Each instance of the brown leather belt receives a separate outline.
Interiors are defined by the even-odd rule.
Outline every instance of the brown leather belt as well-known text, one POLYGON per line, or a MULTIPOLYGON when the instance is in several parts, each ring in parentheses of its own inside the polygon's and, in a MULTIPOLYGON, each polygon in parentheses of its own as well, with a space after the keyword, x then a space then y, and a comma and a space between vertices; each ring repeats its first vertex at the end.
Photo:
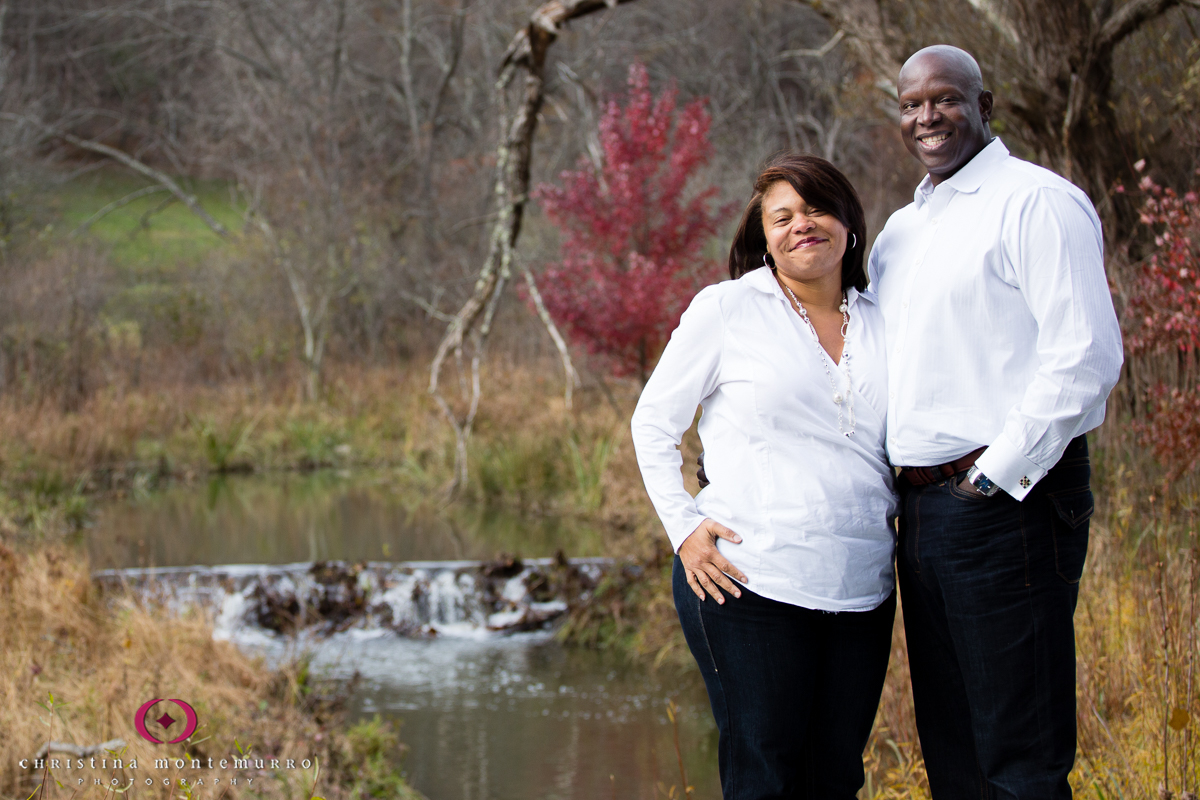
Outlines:
POLYGON ((974 465, 978 457, 984 452, 985 448, 982 447, 952 462, 930 467, 900 467, 900 476, 909 482, 913 486, 921 486, 939 482, 967 469, 974 465))

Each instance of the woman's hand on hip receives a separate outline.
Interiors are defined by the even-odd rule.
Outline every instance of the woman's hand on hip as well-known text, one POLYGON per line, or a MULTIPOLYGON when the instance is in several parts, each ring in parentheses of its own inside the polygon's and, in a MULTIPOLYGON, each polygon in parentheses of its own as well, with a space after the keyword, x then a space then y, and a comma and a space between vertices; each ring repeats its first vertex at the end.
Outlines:
POLYGON ((710 519, 705 519, 703 523, 685 539, 678 551, 685 573, 688 584, 703 602, 706 589, 720 605, 726 601, 720 589, 724 589, 735 597, 740 597, 741 591, 730 579, 729 575, 744 583, 748 583, 747 577, 722 555, 716 546, 716 539, 721 538, 736 544, 742 543, 741 537, 730 529, 710 519))

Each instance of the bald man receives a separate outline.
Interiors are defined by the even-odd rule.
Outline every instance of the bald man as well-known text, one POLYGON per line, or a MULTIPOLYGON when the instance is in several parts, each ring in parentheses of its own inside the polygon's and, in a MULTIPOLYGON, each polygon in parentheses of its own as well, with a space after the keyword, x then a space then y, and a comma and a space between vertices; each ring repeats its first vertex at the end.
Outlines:
POLYGON ((902 135, 907 149, 928 171, 910 204, 893 215, 877 239, 869 260, 869 273, 886 321, 889 385, 887 447, 892 464, 900 466, 901 520, 897 560, 919 734, 934 800, 969 798, 1067 798, 1075 748, 1075 664, 1073 619, 1093 506, 1086 432, 1099 425, 1122 362, 1121 336, 1104 274, 1101 224, 1086 194, 1050 171, 1013 157, 989 129, 994 101, 972 56, 957 48, 937 45, 917 52, 905 63, 898 80, 902 135))

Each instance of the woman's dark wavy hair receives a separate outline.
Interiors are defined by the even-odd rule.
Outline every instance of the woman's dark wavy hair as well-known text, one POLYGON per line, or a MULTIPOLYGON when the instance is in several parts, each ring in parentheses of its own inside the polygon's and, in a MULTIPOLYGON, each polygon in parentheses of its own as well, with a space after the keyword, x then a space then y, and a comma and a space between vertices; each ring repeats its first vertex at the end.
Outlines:
POLYGON ((850 247, 850 236, 842 262, 842 289, 853 287, 861 292, 867 287, 868 279, 864 264, 866 244, 865 217, 862 205, 852 184, 832 163, 815 156, 786 153, 772 157, 754 182, 754 193, 743 214, 729 253, 729 273, 733 280, 763 265, 763 259, 767 252, 762 209, 763 197, 770 187, 781 181, 789 183, 807 204, 833 215, 854 235, 854 247, 850 247))

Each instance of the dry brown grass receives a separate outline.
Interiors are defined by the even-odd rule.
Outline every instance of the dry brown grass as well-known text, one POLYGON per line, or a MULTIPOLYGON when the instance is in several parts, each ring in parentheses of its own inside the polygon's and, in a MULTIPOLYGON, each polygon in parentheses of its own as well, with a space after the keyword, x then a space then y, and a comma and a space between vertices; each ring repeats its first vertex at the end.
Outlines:
MULTIPOLYGON (((1079 754, 1072 780, 1079 797, 1126 798, 1157 796, 1164 780, 1176 799, 1200 786, 1197 632, 1196 510, 1200 508, 1195 480, 1172 489, 1169 511, 1162 506, 1161 471, 1116 423, 1109 423, 1095 452, 1098 505, 1076 619, 1079 681, 1079 754)), ((70 415, 51 404, 36 408, 0 404, 0 473, 19 499, 39 474, 57 470, 69 488, 81 474, 99 486, 167 466, 167 473, 183 478, 215 469, 205 450, 198 421, 225 435, 253 421, 253 428, 231 460, 261 469, 363 464, 392 467, 423 496, 436 499, 452 472, 453 436, 425 394, 426 370, 420 365, 399 369, 332 369, 322 402, 302 404, 291 383, 271 389, 249 385, 98 393, 70 415)), ((611 401, 598 386, 578 392, 574 412, 564 409, 555 372, 495 362, 485 373, 486 393, 472 446, 472 484, 467 494, 484 502, 508 502, 518 492, 530 512, 578 515, 604 527, 610 555, 633 557, 651 566, 641 579, 609 588, 570 633, 574 641, 618 647, 663 668, 690 668, 674 614, 659 528, 642 488, 626 424, 639 388, 632 384, 611 385, 611 401), (594 508, 578 491, 565 443, 572 435, 585 458, 607 440, 611 450, 598 475, 602 501, 594 508), (535 476, 519 486, 503 482, 513 475, 535 476)), ((132 712, 112 687, 138 676, 137 696, 153 696, 154 681, 181 680, 178 696, 199 696, 221 664, 223 689, 211 693, 233 705, 266 691, 263 676, 232 650, 212 643, 199 620, 167 623, 146 610, 130 606, 105 619, 77 565, 53 551, 28 556, 18 581, 35 581, 23 591, 41 605, 5 613, 22 620, 20 647, 3 649, 4 708, 19 694, 29 712, 34 694, 50 689, 71 701, 78 720, 126 720, 132 712), (203 653, 207 672, 176 666, 186 652, 203 653), (71 661, 74 636, 98 661, 71 661), (104 632, 59 635, 62 623, 70 630, 104 632), (242 674, 256 675, 250 685, 239 686, 242 674), (159 642, 167 628, 177 644, 159 642), (45 671, 31 676, 35 661, 45 671)), ((864 798, 928 797, 912 713, 902 628, 898 617, 888 680, 867 757, 870 779, 864 798)), ((0 500, 0 531, 29 530, 21 502, 0 500)), ((31 737, 36 726, 31 713, 0 719, 2 735, 31 737)), ((69 511, 50 502, 40 518, 46 528, 57 526, 69 511)), ((685 459, 690 463, 700 448, 693 431, 684 440, 685 459)), ((243 717, 212 717, 229 731, 242 730, 243 717)))
MULTIPOLYGON (((13 490, 49 473, 72 485, 83 478, 89 489, 121 488, 140 473, 185 479, 220 470, 267 470, 370 465, 403 468, 411 481, 425 489, 445 486, 452 476, 454 436, 427 392, 428 370, 423 363, 385 368, 330 367, 321 401, 303 403, 290 380, 266 386, 234 381, 214 386, 168 385, 96 392, 70 413, 55 403, 28 404, 0 395, 0 478, 13 490)), ((564 409, 559 378, 539 368, 498 363, 485 370, 486 399, 477 419, 471 449, 472 471, 482 474, 491 451, 537 450, 552 463, 531 466, 563 474, 565 484, 546 486, 541 500, 560 510, 572 511, 573 474, 562 443, 573 435, 585 459, 600 439, 610 440, 612 450, 600 477, 607 511, 644 506, 627 423, 639 390, 635 382, 610 387, 616 409, 597 386, 577 392, 574 411, 564 409)))
POLYGON ((99 597, 82 558, 56 546, 22 555, 0 545, 0 628, 4 635, 0 656, 0 796, 24 799, 37 790, 44 797, 98 797, 112 793, 93 782, 136 779, 129 796, 151 797, 184 796, 176 786, 164 787, 162 780, 206 778, 205 785, 192 790, 195 797, 308 797, 314 771, 282 773, 243 771, 237 787, 228 784, 236 770, 155 769, 155 758, 233 759, 239 746, 256 758, 271 757, 319 759, 324 773, 316 794, 340 798, 352 791, 359 758, 345 736, 345 724, 329 699, 321 700, 298 669, 271 670, 226 643, 213 641, 210 625, 196 617, 175 618, 127 599, 99 597), (49 739, 86 746, 120 738, 129 744, 122 756, 126 764, 136 758, 138 769, 110 770, 84 768, 52 770, 42 791, 43 771, 19 766, 49 739), (133 723, 136 709, 152 698, 181 698, 195 707, 201 726, 187 743, 157 746, 140 738, 133 723), (50 694, 61 706, 53 715, 37 703, 48 705, 50 694), (214 788, 212 777, 223 778, 214 788))
POLYGON ((909 688, 909 671, 901 610, 898 606, 894 624, 891 657, 875 725, 864 756, 864 765, 867 777, 862 796, 867 799, 924 798, 929 796, 927 781, 918 743, 911 692, 909 688))
POLYGON ((1079 757, 1076 770, 1080 786, 1099 797, 1179 797, 1200 794, 1200 758, 1197 753, 1200 665, 1197 643, 1200 614, 1200 557, 1194 520, 1185 510, 1181 519, 1138 509, 1126 493, 1116 491, 1109 497, 1106 514, 1093 524, 1089 564, 1076 616, 1079 687, 1078 693, 1079 757))
MULTIPOLYGON (((1193 800, 1200 789, 1199 724, 1200 655, 1197 651, 1200 617, 1200 567, 1194 521, 1185 508, 1170 518, 1153 512, 1152 494, 1131 490, 1123 473, 1120 480, 1105 481, 1098 490, 1098 514, 1093 518, 1088 559, 1076 615, 1078 752, 1071 780, 1077 798, 1171 798, 1193 800)), ((929 798, 929 793, 917 743, 902 626, 898 616, 888 678, 867 757, 869 781, 863 798, 929 798)))
POLYGON ((422 423, 437 422, 432 404, 426 409, 411 407, 424 398, 412 381, 420 382, 421 376, 395 370, 354 370, 332 377, 323 403, 300 403, 292 386, 282 383, 268 387, 232 382, 216 386, 168 385, 129 391, 103 390, 92 395, 73 412, 64 412, 58 404, 21 404, 10 397, 0 401, 0 431, 4 436, 3 455, 7 473, 52 465, 66 472, 105 471, 155 467, 163 458, 180 476, 216 468, 204 450, 204 427, 210 427, 217 435, 228 435, 254 422, 250 435, 231 460, 263 468, 297 466, 307 454, 299 424, 330 429, 342 438, 359 435, 364 443, 380 440, 381 447, 369 447, 357 455, 357 460, 402 456, 414 437, 437 441, 445 435, 422 423))

